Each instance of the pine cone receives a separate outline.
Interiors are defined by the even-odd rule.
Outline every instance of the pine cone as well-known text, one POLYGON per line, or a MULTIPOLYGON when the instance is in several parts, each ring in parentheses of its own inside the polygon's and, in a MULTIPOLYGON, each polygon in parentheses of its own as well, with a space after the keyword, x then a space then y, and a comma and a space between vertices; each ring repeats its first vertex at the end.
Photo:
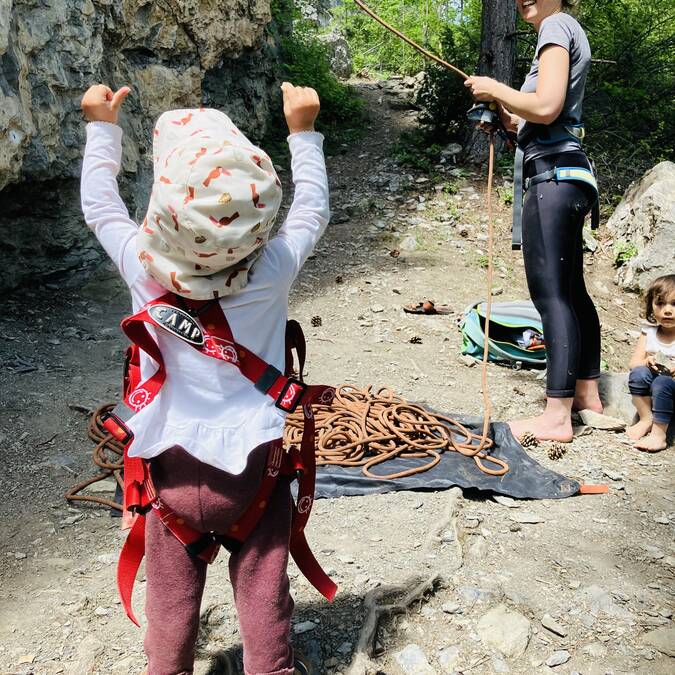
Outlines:
POLYGON ((557 442, 552 442, 548 450, 548 455, 551 460, 558 460, 562 458, 567 452, 567 448, 564 444, 557 442))
POLYGON ((523 448, 533 447, 537 447, 539 445, 539 441, 533 433, 529 431, 525 431, 519 439, 519 441, 523 448))
POLYGON ((311 321, 311 325, 314 327, 318 327, 322 326, 322 318, 317 315, 312 317, 311 321))

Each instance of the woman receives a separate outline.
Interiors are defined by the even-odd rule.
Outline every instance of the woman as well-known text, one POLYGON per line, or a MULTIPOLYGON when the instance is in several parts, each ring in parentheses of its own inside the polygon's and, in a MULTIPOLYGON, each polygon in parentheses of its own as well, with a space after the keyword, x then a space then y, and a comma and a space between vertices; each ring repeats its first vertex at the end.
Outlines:
POLYGON ((586 290, 583 277, 583 252, 582 229, 585 216, 597 199, 597 190, 588 160, 581 147, 582 128, 581 117, 583 94, 591 57, 588 41, 579 23, 563 10, 576 4, 576 0, 516 0, 520 16, 537 30, 538 40, 531 68, 519 92, 489 77, 473 76, 465 82, 477 100, 496 101, 502 106, 501 117, 508 129, 518 132, 518 146, 524 153, 523 175, 530 181, 523 207, 523 247, 526 276, 531 297, 542 318, 547 348, 547 403, 544 412, 537 417, 510 422, 510 428, 517 439, 527 430, 540 439, 568 442, 572 439, 571 413, 573 408, 602 411, 598 390, 600 367, 600 330, 597 312, 586 290), (564 179, 555 170, 561 167, 578 167, 583 170, 563 174, 578 177, 564 179))

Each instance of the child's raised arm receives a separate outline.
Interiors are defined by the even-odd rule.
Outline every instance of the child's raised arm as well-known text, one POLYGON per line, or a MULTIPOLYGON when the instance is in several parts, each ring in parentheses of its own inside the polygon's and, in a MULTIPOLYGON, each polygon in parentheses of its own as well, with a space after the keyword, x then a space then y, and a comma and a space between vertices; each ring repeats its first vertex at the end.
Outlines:
POLYGON ((320 104, 318 96, 313 89, 304 87, 295 87, 286 81, 282 86, 284 101, 284 111, 290 134, 288 141, 292 156, 292 170, 295 189, 293 202, 285 222, 279 231, 279 236, 287 242, 295 256, 294 275, 299 271, 326 228, 330 217, 328 184, 323 149, 323 137, 314 131, 314 123, 319 112, 320 104))
POLYGON ((93 85, 85 94, 81 103, 84 116, 88 120, 86 145, 81 176, 81 203, 85 220, 125 278, 124 262, 127 245, 137 233, 137 225, 130 217, 127 209, 119 195, 117 177, 121 164, 122 142, 122 130, 117 124, 118 114, 124 100, 130 91, 129 87, 124 87, 115 92, 105 85, 93 85))

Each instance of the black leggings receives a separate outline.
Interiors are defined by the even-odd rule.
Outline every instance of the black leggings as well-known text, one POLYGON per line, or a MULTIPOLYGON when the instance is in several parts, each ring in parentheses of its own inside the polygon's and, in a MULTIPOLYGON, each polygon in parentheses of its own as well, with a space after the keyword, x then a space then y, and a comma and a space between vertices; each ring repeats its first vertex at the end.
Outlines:
MULTIPOLYGON (((600 372, 600 326, 596 309, 586 290, 583 275, 583 220, 596 198, 592 187, 576 181, 552 181, 536 184, 527 191, 523 209, 523 251, 526 276, 531 298, 542 318, 547 354, 547 396, 556 398, 573 397, 577 379, 598 379, 600 372)), ((524 176, 530 177, 558 166, 578 166, 590 168, 586 155, 580 152, 566 152, 529 161, 524 166, 524 176)))

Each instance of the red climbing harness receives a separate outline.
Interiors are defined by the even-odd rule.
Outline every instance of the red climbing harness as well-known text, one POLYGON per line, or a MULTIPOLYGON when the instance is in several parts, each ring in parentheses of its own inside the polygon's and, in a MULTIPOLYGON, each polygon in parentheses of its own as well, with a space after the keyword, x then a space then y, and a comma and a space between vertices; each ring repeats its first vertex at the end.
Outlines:
POLYGON ((330 601, 338 588, 322 569, 309 549, 304 533, 314 500, 315 472, 315 424, 311 405, 316 404, 331 404, 334 393, 333 387, 305 384, 302 380, 305 351, 304 338, 298 323, 288 322, 286 334, 286 373, 282 372, 236 342, 218 301, 191 301, 168 293, 148 303, 141 311, 122 320, 122 329, 132 342, 127 355, 124 384, 124 403, 102 418, 103 425, 113 436, 125 444, 124 461, 124 514, 133 514, 133 525, 120 555, 117 578, 122 603, 129 618, 138 625, 131 606, 133 587, 137 572, 145 553, 145 516, 152 509, 191 555, 212 563, 222 545, 231 552, 239 550, 262 516, 279 476, 298 480, 298 494, 294 506, 289 549, 300 571, 330 601), (302 406, 305 423, 300 447, 284 451, 281 439, 270 445, 265 472, 258 492, 242 516, 224 533, 202 533, 190 527, 164 504, 154 489, 148 464, 144 459, 128 456, 133 436, 124 421, 149 404, 159 393, 167 375, 161 351, 147 329, 147 323, 170 332, 204 354, 232 364, 263 393, 273 398, 277 407, 289 413, 302 406), (149 355, 158 366, 153 375, 141 383, 139 349, 149 355), (297 379, 291 376, 293 347, 298 353, 300 375, 297 379), (184 309, 175 306, 180 302, 184 309))

